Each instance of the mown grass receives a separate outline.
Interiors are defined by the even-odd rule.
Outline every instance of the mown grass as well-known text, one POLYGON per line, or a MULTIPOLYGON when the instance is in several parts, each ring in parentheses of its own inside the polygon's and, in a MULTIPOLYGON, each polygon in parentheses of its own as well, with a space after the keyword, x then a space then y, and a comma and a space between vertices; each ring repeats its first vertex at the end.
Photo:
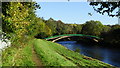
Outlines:
POLYGON ((30 42, 26 43, 28 44, 23 44, 20 46, 12 46, 6 49, 4 49, 6 50, 2 52, 2 66, 35 66, 35 64, 32 59, 32 43, 30 42))
POLYGON ((94 59, 91 58, 80 54, 76 52, 70 50, 63 46, 59 44, 44 40, 39 39, 35 39, 30 41, 26 44, 28 45, 24 44, 24 47, 22 43, 21 45, 23 46, 12 46, 8 48, 4 51, 2 53, 2 66, 36 66, 34 60, 33 62, 32 52, 32 45, 34 46, 33 48, 36 48, 33 50, 35 50, 38 56, 41 60, 43 64, 43 65, 48 66, 71 66, 73 68, 73 66, 76 67, 80 67, 84 68, 83 67, 100 68, 106 67, 107 68, 114 68, 113 66, 102 62, 98 60, 94 59))
POLYGON ((106 67, 109 68, 113 68, 113 66, 102 62, 96 59, 91 58, 86 56, 84 56, 76 52, 69 50, 63 46, 59 44, 44 40, 36 39, 34 42, 34 47, 36 52, 39 56, 39 57, 42 61, 45 66, 73 66, 84 67, 88 67, 95 68, 93 67, 97 68, 95 67, 100 68, 106 67))

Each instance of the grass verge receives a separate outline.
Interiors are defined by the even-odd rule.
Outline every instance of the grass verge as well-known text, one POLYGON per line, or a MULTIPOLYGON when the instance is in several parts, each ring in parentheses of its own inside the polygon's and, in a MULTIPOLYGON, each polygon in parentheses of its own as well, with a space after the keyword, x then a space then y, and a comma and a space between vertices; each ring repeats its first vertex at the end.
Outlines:
POLYGON ((32 59, 32 45, 31 44, 33 43, 29 42, 27 44, 23 44, 20 46, 12 46, 6 49, 4 49, 6 50, 2 52, 2 66, 35 66, 35 64, 32 59))
POLYGON ((39 56, 39 57, 42 61, 45 66, 75 66, 82 67, 86 67, 97 68, 95 67, 100 68, 104 68, 102 67, 110 68, 114 68, 113 66, 106 63, 104 63, 96 59, 91 58, 80 54, 76 52, 70 50, 59 44, 44 40, 39 39, 35 39, 34 43, 34 47, 36 52, 39 56))
POLYGON ((77 67, 96 68, 115 68, 114 66, 104 63, 96 59, 91 58, 80 54, 76 52, 70 50, 63 46, 59 44, 44 40, 39 39, 35 39, 30 41, 26 44, 28 45, 24 44, 24 47, 22 43, 21 45, 23 46, 12 46, 8 48, 4 51, 2 53, 2 66, 36 66, 35 61, 34 63, 33 58, 32 49, 34 48, 35 52, 36 52, 38 57, 40 58, 42 62, 41 63, 46 66, 66 66, 77 67), (34 47, 32 47, 33 44, 34 47))

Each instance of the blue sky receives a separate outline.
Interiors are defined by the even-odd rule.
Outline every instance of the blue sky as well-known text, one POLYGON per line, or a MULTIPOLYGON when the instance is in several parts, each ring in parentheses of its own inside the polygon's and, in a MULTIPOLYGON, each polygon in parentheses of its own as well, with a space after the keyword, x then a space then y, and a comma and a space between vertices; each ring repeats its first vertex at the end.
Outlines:
POLYGON ((90 6, 88 2, 38 2, 39 5, 40 3, 41 9, 37 10, 36 11, 37 16, 40 17, 44 17, 44 19, 48 20, 50 17, 54 19, 55 20, 60 20, 64 22, 65 23, 69 23, 74 24, 74 23, 78 24, 82 24, 86 22, 86 21, 93 20, 101 21, 103 23, 101 24, 108 25, 113 25, 118 23, 118 18, 116 17, 110 17, 106 15, 102 15, 98 13, 97 13, 93 10, 92 6, 90 6), (93 16, 89 16, 88 13, 93 13, 93 16))

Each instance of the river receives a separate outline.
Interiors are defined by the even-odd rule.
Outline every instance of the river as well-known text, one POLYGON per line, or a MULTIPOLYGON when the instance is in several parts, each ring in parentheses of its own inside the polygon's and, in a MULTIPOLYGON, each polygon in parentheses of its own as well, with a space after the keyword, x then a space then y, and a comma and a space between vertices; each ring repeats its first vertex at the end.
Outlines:
POLYGON ((75 51, 76 49, 80 49, 80 52, 78 53, 94 58, 100 60, 104 62, 115 66, 120 67, 120 49, 106 48, 104 47, 94 46, 90 44, 90 46, 86 46, 89 44, 77 43, 75 42, 77 41, 58 41, 60 42, 56 42, 66 47, 71 50, 75 51))

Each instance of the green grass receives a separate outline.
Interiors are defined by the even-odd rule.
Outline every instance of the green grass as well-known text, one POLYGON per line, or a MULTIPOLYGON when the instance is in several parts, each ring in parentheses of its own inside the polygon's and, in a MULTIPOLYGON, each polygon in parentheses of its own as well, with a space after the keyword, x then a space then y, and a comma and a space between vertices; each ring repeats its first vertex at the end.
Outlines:
POLYGON ((2 53, 2 66, 35 66, 35 64, 32 59, 32 48, 31 44, 33 43, 28 43, 28 45, 23 45, 25 46, 20 45, 23 47, 17 46, 12 46, 8 48, 4 51, 2 53))
POLYGON ((40 58, 43 62, 44 65, 47 66, 70 66, 68 65, 72 66, 76 66, 74 63, 69 60, 67 60, 67 59, 56 52, 52 49, 53 48, 48 47, 52 45, 47 44, 47 40, 45 43, 43 40, 36 40, 34 44, 35 49, 40 58))
POLYGON ((90 67, 92 68, 94 67, 98 67, 102 68, 103 67, 112 68, 113 66, 102 62, 96 59, 92 59, 92 58, 85 56, 82 55, 76 52, 69 50, 63 46, 59 44, 44 40, 36 39, 34 42, 34 47, 36 51, 36 52, 39 56, 39 57, 42 61, 45 66, 75 66, 84 67, 82 66, 86 67, 90 67))
POLYGON ((33 60, 32 51, 32 47, 36 49, 35 50, 38 56, 41 60, 44 66, 67 66, 82 67, 89 67, 93 68, 96 67, 94 68, 98 67, 102 68, 105 67, 109 68, 113 68, 113 66, 102 62, 96 59, 91 58, 80 54, 77 52, 72 51, 63 46, 59 44, 44 40, 39 39, 35 39, 33 40, 32 40, 25 44, 21 44, 21 46, 12 46, 8 48, 4 51, 2 53, 2 66, 34 66, 36 65, 34 61, 33 60))

